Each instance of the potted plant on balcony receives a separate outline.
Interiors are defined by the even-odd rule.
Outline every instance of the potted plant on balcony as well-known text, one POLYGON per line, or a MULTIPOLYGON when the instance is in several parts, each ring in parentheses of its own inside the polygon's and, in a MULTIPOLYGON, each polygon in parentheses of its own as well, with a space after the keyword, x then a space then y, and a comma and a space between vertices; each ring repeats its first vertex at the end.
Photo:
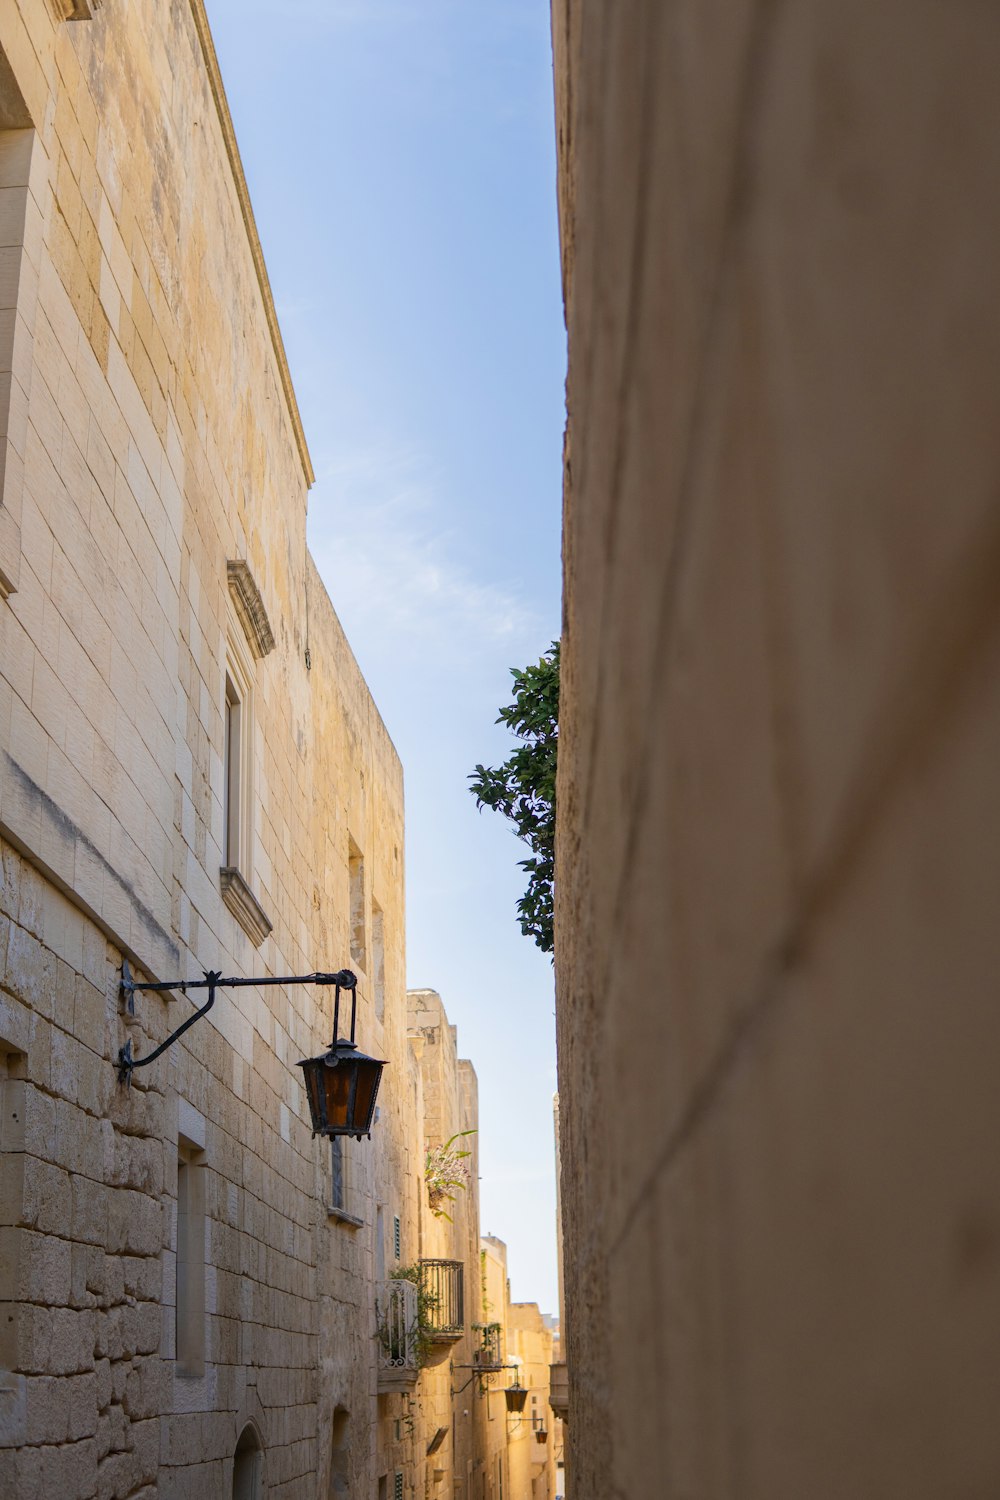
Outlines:
POLYGON ((456 1147, 455 1142, 462 1138, 477 1133, 473 1128, 453 1134, 448 1140, 427 1150, 425 1157, 425 1181, 427 1185, 429 1209, 434 1216, 453 1222, 445 1207, 446 1202, 455 1202, 456 1192, 467 1188, 470 1177, 468 1158, 472 1155, 469 1150, 456 1147))
POLYGON ((502 1362, 500 1345, 501 1325, 498 1321, 489 1323, 472 1325, 474 1333, 478 1334, 477 1346, 473 1350, 473 1360, 476 1365, 488 1370, 498 1370, 502 1362))

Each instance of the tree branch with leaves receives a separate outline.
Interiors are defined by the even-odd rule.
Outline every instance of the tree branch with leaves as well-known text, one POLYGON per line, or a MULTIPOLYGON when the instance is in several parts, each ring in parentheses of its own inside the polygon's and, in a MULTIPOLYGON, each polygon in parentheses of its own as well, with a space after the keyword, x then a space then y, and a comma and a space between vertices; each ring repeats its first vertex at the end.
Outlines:
POLYGON ((517 906, 521 930, 545 952, 553 951, 554 879, 554 856, 559 695, 559 642, 554 642, 536 664, 511 671, 515 683, 513 703, 501 709, 496 722, 505 724, 522 743, 503 764, 494 768, 477 765, 469 779, 479 807, 488 806, 506 816, 533 853, 519 864, 528 874, 528 886, 517 906))

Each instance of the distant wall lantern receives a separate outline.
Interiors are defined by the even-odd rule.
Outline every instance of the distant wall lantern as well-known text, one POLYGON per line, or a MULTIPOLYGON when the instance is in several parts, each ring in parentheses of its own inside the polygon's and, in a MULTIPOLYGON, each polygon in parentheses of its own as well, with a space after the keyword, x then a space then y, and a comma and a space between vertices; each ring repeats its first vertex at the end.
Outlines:
POLYGON ((506 1402, 507 1411, 519 1413, 523 1411, 525 1405, 528 1392, 520 1383, 519 1377, 509 1386, 504 1391, 506 1402))
POLYGON ((384 1061, 365 1056, 355 1045, 356 1005, 356 976, 351 970, 296 976, 252 978, 223 978, 219 971, 206 971, 203 980, 156 983, 134 982, 127 960, 123 964, 122 991, 129 1014, 135 1014, 134 992, 163 992, 208 989, 207 1002, 184 1021, 164 1042, 140 1059, 133 1056, 131 1039, 120 1049, 117 1061, 119 1082, 128 1087, 134 1070, 152 1063, 214 1006, 217 989, 298 984, 333 985, 335 989, 333 1040, 329 1051, 320 1057, 301 1061, 309 1106, 313 1135, 352 1135, 359 1139, 370 1133, 384 1061), (350 1041, 338 1038, 341 989, 350 990, 352 1001, 350 1041))

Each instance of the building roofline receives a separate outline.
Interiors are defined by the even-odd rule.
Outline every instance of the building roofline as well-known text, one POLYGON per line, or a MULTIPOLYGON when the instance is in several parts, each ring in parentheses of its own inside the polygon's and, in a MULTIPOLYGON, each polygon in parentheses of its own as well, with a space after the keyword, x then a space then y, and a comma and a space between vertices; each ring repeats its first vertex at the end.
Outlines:
POLYGON ((266 317, 298 451, 308 487, 314 483, 315 477, 274 304, 262 248, 259 237, 217 56, 205 7, 204 0, 189 0, 219 120, 261 293, 266 317))

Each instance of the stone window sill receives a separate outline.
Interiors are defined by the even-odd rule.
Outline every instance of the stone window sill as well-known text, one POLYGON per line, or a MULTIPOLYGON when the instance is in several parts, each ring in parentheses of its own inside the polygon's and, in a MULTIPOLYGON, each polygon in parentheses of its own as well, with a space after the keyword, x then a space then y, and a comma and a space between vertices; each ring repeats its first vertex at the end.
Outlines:
POLYGON ((103 0, 54 0, 57 19, 71 21, 92 19, 95 12, 103 5, 103 0))
POLYGON ((220 883, 224 901, 250 938, 255 947, 260 947, 272 929, 272 923, 254 896, 245 880, 238 870, 232 867, 220 867, 220 883))
POLYGON ((364 1220, 353 1215, 340 1208, 328 1206, 327 1211, 328 1219, 353 1229, 364 1227, 364 1220))

